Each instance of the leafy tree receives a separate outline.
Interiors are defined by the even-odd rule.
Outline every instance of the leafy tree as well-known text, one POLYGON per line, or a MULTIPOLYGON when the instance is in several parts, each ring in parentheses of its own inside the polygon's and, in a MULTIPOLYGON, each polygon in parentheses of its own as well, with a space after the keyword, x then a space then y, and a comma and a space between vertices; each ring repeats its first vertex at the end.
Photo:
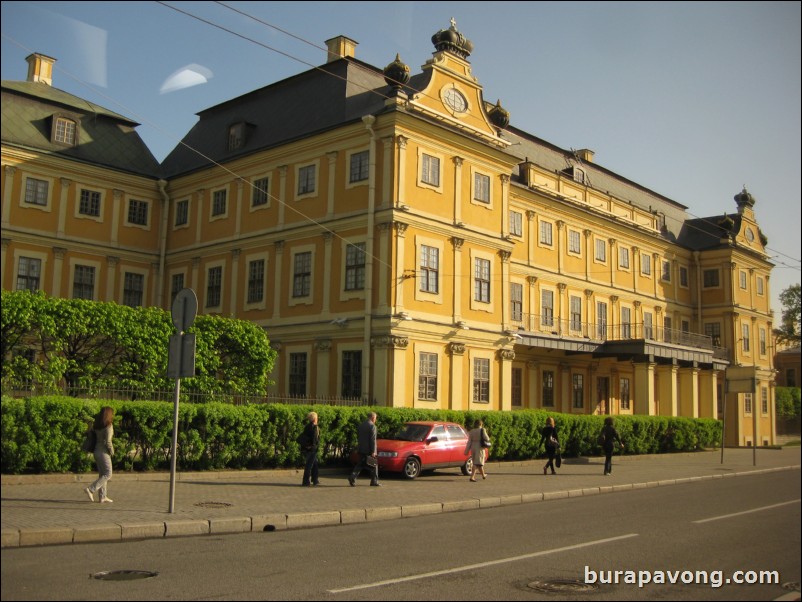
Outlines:
POLYGON ((780 300, 783 306, 782 321, 781 327, 775 330, 779 340, 789 343, 799 345, 800 341, 800 284, 795 284, 784 290, 780 295, 780 300))

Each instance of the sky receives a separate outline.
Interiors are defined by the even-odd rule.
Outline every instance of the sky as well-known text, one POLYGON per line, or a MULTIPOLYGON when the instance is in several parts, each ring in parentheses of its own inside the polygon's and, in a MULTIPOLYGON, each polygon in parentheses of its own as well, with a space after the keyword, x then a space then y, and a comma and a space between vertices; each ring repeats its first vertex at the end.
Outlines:
POLYGON ((52 85, 142 123, 137 131, 160 162, 195 124, 197 112, 325 63, 325 40, 342 34, 357 42, 356 58, 382 69, 399 55, 415 75, 433 54, 432 34, 449 27, 451 18, 475 47, 469 60, 487 101, 499 101, 511 113, 511 125, 565 149, 593 149, 596 163, 685 206, 690 217, 709 217, 737 211, 733 198, 745 186, 756 199, 755 212, 775 267, 770 282, 776 326, 781 318, 780 292, 800 281, 800 208, 802 204, 800 120, 801 24, 800 2, 40 2, 2 2, 2 80, 25 80, 27 73, 26 55, 36 51, 57 59, 52 85))

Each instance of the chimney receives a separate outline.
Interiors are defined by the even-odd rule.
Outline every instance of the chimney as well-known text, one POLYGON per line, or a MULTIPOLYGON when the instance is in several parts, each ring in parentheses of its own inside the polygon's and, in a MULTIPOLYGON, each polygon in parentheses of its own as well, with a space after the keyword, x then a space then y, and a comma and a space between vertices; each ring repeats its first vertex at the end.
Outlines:
POLYGON ((28 63, 28 71, 27 82, 40 82, 52 87, 52 78, 53 66, 56 61, 56 59, 38 53, 34 53, 25 58, 28 63))
POLYGON ((355 58, 355 48, 359 43, 344 36, 337 36, 337 37, 330 39, 325 42, 328 48, 327 59, 327 63, 335 61, 344 58, 355 58))
POLYGON ((576 155, 582 162, 589 163, 593 163, 593 159, 595 154, 595 152, 589 149, 581 149, 576 151, 576 155))

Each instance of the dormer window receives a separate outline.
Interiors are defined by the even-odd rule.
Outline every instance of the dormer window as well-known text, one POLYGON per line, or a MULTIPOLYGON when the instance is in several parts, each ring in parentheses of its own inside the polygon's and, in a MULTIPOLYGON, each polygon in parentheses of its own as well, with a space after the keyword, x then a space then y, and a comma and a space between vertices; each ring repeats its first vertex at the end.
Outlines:
POLYGON ((236 150, 243 147, 245 143, 246 125, 243 121, 239 123, 229 126, 228 139, 228 150, 231 151, 236 150))
POLYGON ((586 184, 586 179, 585 170, 579 167, 575 166, 570 166, 564 170, 563 174, 564 173, 573 179, 576 183, 586 184))
POLYGON ((53 121, 52 141, 69 146, 75 146, 77 137, 77 125, 76 121, 62 117, 55 117, 53 121))

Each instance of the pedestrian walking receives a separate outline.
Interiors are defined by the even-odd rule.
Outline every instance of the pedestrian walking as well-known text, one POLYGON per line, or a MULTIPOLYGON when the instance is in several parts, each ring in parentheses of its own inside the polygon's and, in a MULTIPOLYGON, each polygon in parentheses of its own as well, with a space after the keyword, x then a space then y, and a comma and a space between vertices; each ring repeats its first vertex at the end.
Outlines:
POLYGON ((355 486, 357 478, 363 469, 367 468, 371 474, 370 486, 382 486, 379 482, 378 475, 377 446, 376 448, 377 430, 375 424, 377 417, 376 412, 370 412, 365 420, 358 428, 358 452, 361 458, 348 478, 349 483, 352 487, 355 486))
POLYGON ((319 486, 319 470, 318 455, 320 436, 320 430, 318 424, 318 416, 316 412, 312 411, 307 416, 307 423, 300 437, 300 441, 303 452, 305 455, 305 467, 302 482, 302 486, 319 486))
POLYGON ((624 449, 624 444, 619 434, 614 426, 614 421, 612 417, 606 417, 598 441, 605 454, 604 476, 611 475, 612 459, 612 455, 617 445, 624 449))
POLYGON ((484 427, 482 420, 476 419, 473 425, 473 429, 469 433, 464 453, 471 453, 472 457, 472 469, 470 479, 471 482, 476 482, 475 476, 478 469, 484 481, 487 476, 484 469, 484 465, 488 451, 492 443, 484 427))
POLYGON ((113 408, 107 406, 102 408, 95 418, 92 426, 96 436, 96 443, 93 453, 100 477, 84 490, 90 500, 95 502, 94 493, 99 492, 99 503, 113 503, 112 499, 108 497, 108 482, 112 476, 112 458, 114 454, 113 441, 113 427, 114 413, 113 408))
POLYGON ((554 462, 557 456, 559 466, 560 460, 560 445, 554 419, 549 416, 546 421, 546 426, 543 428, 541 440, 538 446, 545 444, 545 449, 548 460, 542 469, 545 476, 550 468, 552 476, 556 474, 554 462))

